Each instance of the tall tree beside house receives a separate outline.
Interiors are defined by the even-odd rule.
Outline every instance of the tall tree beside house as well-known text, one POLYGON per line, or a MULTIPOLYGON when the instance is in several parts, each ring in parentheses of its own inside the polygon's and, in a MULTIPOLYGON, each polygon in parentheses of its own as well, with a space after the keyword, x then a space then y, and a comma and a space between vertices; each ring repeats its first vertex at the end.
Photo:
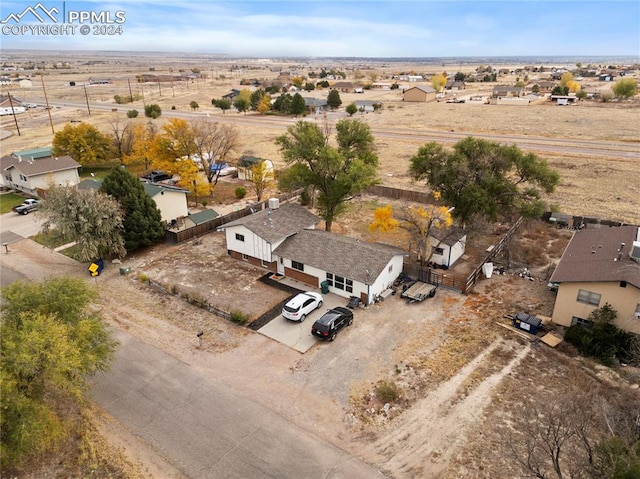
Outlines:
POLYGON ((260 103, 262 99, 266 94, 265 90, 261 88, 259 88, 251 93, 250 95, 251 107, 252 110, 256 111, 258 110, 258 106, 260 103))
POLYGON ((123 219, 124 235, 124 246, 127 252, 131 252, 143 247, 150 246, 159 242, 164 238, 164 226, 161 219, 161 214, 154 201, 145 191, 142 183, 138 178, 121 168, 115 168, 104 179, 100 191, 115 199, 120 205, 124 215, 123 219))
POLYGON ((87 123, 81 123, 77 125, 68 124, 61 130, 55 133, 52 144, 53 145, 52 154, 56 156, 68 155, 79 163, 84 166, 94 165, 106 162, 111 159, 111 143, 110 138, 102 133, 95 127, 87 123))
POLYGON ((431 79, 431 86, 438 92, 439 92, 443 89, 446 84, 447 80, 445 75, 443 74, 435 74, 431 79))
POLYGON ((123 163, 126 156, 131 154, 133 150, 134 140, 134 133, 133 123, 129 122, 120 122, 119 116, 115 115, 109 122, 111 129, 111 142, 112 156, 123 163))
POLYGON ((272 106, 271 102, 271 98, 269 94, 265 94, 260 100, 257 107, 257 111, 262 114, 264 114, 271 110, 272 106))
POLYGON ((316 203, 320 216, 325 220, 325 229, 330 232, 333 221, 344 211, 346 202, 369 187, 379 182, 377 175, 378 158, 374 151, 374 139, 368 125, 357 119, 342 119, 336 123, 335 146, 330 145, 330 132, 328 127, 323 129, 314 122, 300 121, 288 128, 287 133, 277 138, 276 143, 279 147, 285 160, 290 166, 279 178, 280 189, 289 190, 299 188, 313 189, 318 192, 316 203))
POLYGON ((540 217, 546 206, 542 198, 543 193, 552 193, 559 182, 559 174, 549 166, 547 162, 532 153, 524 153, 514 145, 510 146, 471 137, 467 137, 454 145, 453 150, 448 150, 436 142, 430 142, 420 148, 417 153, 410 161, 410 174, 416 180, 424 180, 432 189, 440 192, 445 203, 455 208, 452 215, 464 225, 476 217, 483 217, 495 221, 500 216, 514 213, 529 217, 540 217))
POLYGON ((268 168, 267 162, 263 161, 260 161, 251 168, 252 176, 251 180, 253 188, 257 196, 257 200, 258 202, 262 201, 263 195, 273 184, 274 180, 274 171, 268 168))
POLYGON ((115 346, 102 319, 90 306, 97 298, 97 291, 89 286, 83 279, 58 277, 41 283, 20 281, 2 288, 2 318, 0 322, 0 378, 0 395, 2 399, 2 413, 0 417, 0 464, 4 472, 16 478, 22 465, 35 463, 49 452, 53 453, 67 438, 80 432, 77 419, 86 399, 88 377, 98 371, 106 370, 112 357, 115 346))
MULTIPOLYGON (((221 169, 211 168, 215 164, 222 164, 226 162, 230 154, 238 148, 239 144, 239 137, 238 130, 232 125, 214 123, 204 120, 199 120, 191 123, 195 148, 195 152, 199 157, 207 179, 211 188, 211 193, 216 185, 220 176, 221 169)), ((268 98, 267 94, 263 99, 268 98)))
POLYGON ((567 87, 568 87, 568 83, 574 81, 574 77, 572 73, 570 72, 565 72, 561 75, 560 82, 560 86, 567 87))
POLYGON ((112 255, 123 257, 126 253, 124 245, 124 226, 123 213, 119 203, 114 199, 104 194, 91 190, 85 190, 71 187, 52 185, 48 190, 39 211, 44 218, 43 229, 46 232, 54 229, 62 237, 76 242, 74 258, 79 261, 86 262, 112 255))
POLYGON ((329 93, 327 99, 327 103, 330 108, 334 110, 340 107, 342 103, 338 90, 332 89, 329 93))
POLYGON ((212 105, 216 107, 221 109, 223 112, 223 114, 225 114, 227 110, 231 109, 232 105, 232 101, 226 98, 216 99, 215 98, 211 100, 212 105))
POLYGON ((303 115, 306 111, 306 104, 304 99, 300 93, 296 92, 293 97, 291 104, 290 113, 294 115, 303 115))
POLYGON ((239 92, 233 103, 234 106, 238 111, 246 114, 246 111, 250 109, 251 105, 251 93, 248 89, 244 89, 239 92))

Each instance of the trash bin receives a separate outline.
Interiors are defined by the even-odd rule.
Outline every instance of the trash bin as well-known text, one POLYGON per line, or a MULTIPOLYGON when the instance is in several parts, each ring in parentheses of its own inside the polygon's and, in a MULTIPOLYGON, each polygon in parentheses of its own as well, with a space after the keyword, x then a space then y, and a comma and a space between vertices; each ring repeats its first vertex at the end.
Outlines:
POLYGON ((120 267, 119 270, 120 275, 128 275, 131 271, 131 267, 120 267))
POLYGON ((329 283, 326 281, 322 281, 320 285, 322 294, 328 294, 329 292, 329 283))

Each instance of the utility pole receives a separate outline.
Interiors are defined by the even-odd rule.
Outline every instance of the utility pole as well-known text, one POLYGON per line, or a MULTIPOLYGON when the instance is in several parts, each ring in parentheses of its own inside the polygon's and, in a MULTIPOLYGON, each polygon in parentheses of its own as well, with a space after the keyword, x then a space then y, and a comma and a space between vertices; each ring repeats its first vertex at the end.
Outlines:
POLYGON ((86 87, 86 83, 83 83, 84 90, 86 103, 87 105, 88 113, 90 117, 91 115, 91 113, 89 104, 88 95, 86 87))
POLYGON ((51 108, 48 101, 48 98, 45 86, 44 79, 43 75, 40 75, 44 94, 45 97, 46 107, 48 114, 49 119, 51 128, 53 133, 55 134, 52 118, 51 113, 51 108))
POLYGON ((130 93, 130 99, 132 103, 134 100, 131 87, 130 81, 131 80, 127 79, 129 91, 130 93))
POLYGON ((11 97, 10 92, 7 92, 9 102, 16 127, 18 135, 18 136, 22 136, 21 135, 19 127, 16 116, 13 104, 13 101, 11 97))

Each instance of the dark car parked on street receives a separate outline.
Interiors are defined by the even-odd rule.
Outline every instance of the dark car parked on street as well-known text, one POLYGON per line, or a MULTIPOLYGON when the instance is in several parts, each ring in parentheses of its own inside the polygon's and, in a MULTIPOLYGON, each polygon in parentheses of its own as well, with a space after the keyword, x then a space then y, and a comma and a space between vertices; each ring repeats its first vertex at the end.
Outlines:
POLYGON ((153 183, 162 181, 167 180, 172 178, 172 176, 160 170, 155 170, 150 173, 141 177, 144 179, 153 183))
POLYGON ((312 335, 313 335, 324 340, 333 341, 335 338, 339 330, 346 326, 350 326, 353 322, 353 311, 343 307, 336 307, 329 310, 320 317, 312 326, 312 335))

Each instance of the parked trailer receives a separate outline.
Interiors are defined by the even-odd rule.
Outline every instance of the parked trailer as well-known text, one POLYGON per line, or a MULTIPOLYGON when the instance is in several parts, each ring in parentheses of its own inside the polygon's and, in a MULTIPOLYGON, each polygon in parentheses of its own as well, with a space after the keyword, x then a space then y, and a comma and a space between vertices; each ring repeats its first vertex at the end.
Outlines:
POLYGON ((415 283, 411 284, 402 292, 401 297, 407 299, 409 303, 420 302, 427 298, 431 298, 435 296, 437 286, 432 285, 424 282, 416 281, 415 283))

